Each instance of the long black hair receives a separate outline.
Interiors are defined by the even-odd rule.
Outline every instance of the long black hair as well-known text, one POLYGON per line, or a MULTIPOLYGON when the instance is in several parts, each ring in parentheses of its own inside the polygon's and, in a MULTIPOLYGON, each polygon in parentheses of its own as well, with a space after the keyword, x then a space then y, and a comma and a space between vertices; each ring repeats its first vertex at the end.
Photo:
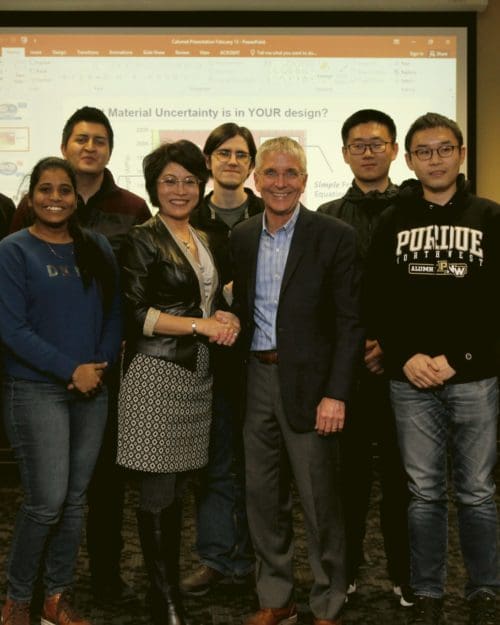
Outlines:
MULTIPOLYGON (((111 257, 102 248, 90 231, 83 229, 78 223, 75 211, 68 221, 68 231, 73 240, 75 262, 78 268, 84 287, 88 289, 94 280, 98 287, 105 312, 110 309, 117 286, 117 278, 111 257)), ((48 170, 63 170, 67 175, 73 188, 76 199, 77 195, 76 184, 76 174, 68 161, 57 157, 47 157, 40 160, 33 169, 30 178, 28 196, 32 201, 35 188, 44 172, 48 170)))

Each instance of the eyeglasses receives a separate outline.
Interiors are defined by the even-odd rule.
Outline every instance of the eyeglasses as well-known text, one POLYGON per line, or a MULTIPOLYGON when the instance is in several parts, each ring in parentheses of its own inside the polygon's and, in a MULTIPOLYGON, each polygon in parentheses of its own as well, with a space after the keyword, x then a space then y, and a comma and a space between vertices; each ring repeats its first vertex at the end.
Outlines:
POLYGON ((233 151, 226 149, 220 149, 214 151, 215 158, 221 162, 228 162, 233 155, 238 163, 246 163, 250 162, 251 156, 248 152, 242 151, 233 151))
POLYGON ((260 172, 256 172, 271 181, 276 181, 281 177, 288 182, 292 182, 298 180, 302 176, 307 175, 294 169, 289 169, 283 172, 279 172, 274 169, 267 169, 260 172))
POLYGON ((351 143, 346 146, 349 151, 351 155, 364 155, 367 149, 370 149, 371 153, 382 153, 386 151, 386 145, 393 143, 390 141, 376 141, 369 143, 359 142, 351 143))
POLYGON ((200 183, 200 180, 193 176, 189 176, 183 179, 180 179, 174 176, 166 176, 158 180, 158 183, 165 186, 167 188, 173 189, 175 187, 182 185, 188 189, 193 189, 197 188, 200 183))
POLYGON ((422 147, 410 152, 410 154, 415 154, 420 161, 425 161, 430 160, 435 152, 442 158, 450 158, 453 154, 455 149, 459 149, 459 145, 443 144, 436 148, 422 147))

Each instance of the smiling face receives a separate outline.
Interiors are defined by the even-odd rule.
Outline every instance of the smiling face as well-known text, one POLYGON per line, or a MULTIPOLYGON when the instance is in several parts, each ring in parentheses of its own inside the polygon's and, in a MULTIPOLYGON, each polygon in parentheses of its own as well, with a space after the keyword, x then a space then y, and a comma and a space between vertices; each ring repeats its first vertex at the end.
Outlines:
POLYGON ((358 186, 365 192, 376 189, 382 192, 387 188, 389 182, 388 177, 391 164, 397 156, 398 150, 398 143, 393 143, 389 130, 385 125, 374 122, 368 122, 354 126, 349 132, 346 144, 342 149, 344 160, 351 168, 358 186), (383 143, 386 151, 380 152, 373 152, 370 148, 366 148, 364 154, 356 155, 351 154, 348 145, 357 143, 370 145, 383 143))
POLYGON ((199 183, 193 184, 188 183, 196 180, 196 176, 179 164, 171 161, 162 171, 157 181, 157 192, 159 204, 159 211, 165 218, 177 221, 187 221, 192 211, 199 202, 200 194, 199 183), (166 182, 171 182, 175 179, 178 181, 187 181, 174 184, 166 184, 166 182))
POLYGON ((459 148, 457 139, 451 129, 443 127, 436 127, 415 132, 411 141, 410 152, 405 155, 408 167, 413 171, 422 184, 425 199, 443 205, 449 201, 456 191, 456 181, 462 164, 465 158, 465 146, 459 148), (456 146, 450 157, 444 158, 439 155, 436 150, 442 145, 456 146), (432 157, 428 160, 419 160, 414 151, 423 148, 432 150, 432 157))
POLYGON ((102 175, 111 155, 108 133, 106 127, 99 123, 81 121, 75 125, 69 138, 66 144, 61 146, 61 150, 64 157, 70 163, 77 174, 82 175, 98 176, 102 175))
POLYGON ((237 135, 225 141, 217 147, 211 155, 207 157, 207 166, 211 172, 214 182, 214 186, 218 186, 228 190, 235 190, 243 186, 251 172, 252 168, 251 160, 247 143, 241 135, 237 135), (217 153, 222 150, 230 152, 231 154, 228 161, 223 162, 218 158, 217 153), (241 155, 239 159, 235 158, 238 152, 241 155), (248 157, 241 158, 244 155, 248 155, 248 157))
POLYGON ((35 223, 53 229, 62 229, 67 228, 67 222, 75 210, 77 199, 75 190, 69 177, 65 170, 57 168, 51 168, 44 171, 37 182, 29 199, 29 203, 34 212, 35 218, 35 223))
POLYGON ((297 205, 306 186, 307 174, 302 171, 302 167, 298 158, 290 153, 282 152, 265 152, 259 166, 259 170, 255 172, 255 185, 264 202, 267 216, 276 223, 284 224, 289 218, 297 205))

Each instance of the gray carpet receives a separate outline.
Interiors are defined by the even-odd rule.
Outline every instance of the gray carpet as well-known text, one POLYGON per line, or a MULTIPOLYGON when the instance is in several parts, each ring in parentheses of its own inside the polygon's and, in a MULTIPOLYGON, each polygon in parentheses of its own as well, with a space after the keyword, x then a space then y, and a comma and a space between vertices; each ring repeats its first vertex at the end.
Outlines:
MULTIPOLYGON (((149 625, 150 621, 143 600, 147 586, 136 532, 134 516, 136 493, 131 486, 127 492, 127 502, 124 535, 126 545, 123 554, 123 578, 134 592, 132 597, 115 605, 101 606, 94 605, 90 590, 90 581, 87 568, 85 545, 82 546, 78 567, 77 583, 75 587, 78 606, 83 615, 91 619, 93 625, 149 625)), ((375 481, 368 523, 368 535, 365 543, 366 561, 358 581, 358 592, 351 598, 344 611, 344 625, 404 625, 409 611, 399 606, 386 573, 383 546, 378 523, 378 508, 379 490, 375 481)), ((246 617, 258 607, 252 588, 220 586, 213 593, 203 598, 186 600, 186 607, 190 625, 240 625, 246 617)), ((464 573, 457 540, 456 519, 451 506, 450 525, 450 549, 447 594, 445 608, 449 624, 465 625, 467 621, 467 612, 462 596, 464 573)), ((16 483, 6 484, 3 478, 4 486, 0 486, 0 568, 3 590, 5 586, 5 559, 11 535, 14 516, 21 498, 20 490, 16 483)), ((295 505, 296 533, 296 596, 300 611, 299 624, 308 624, 310 617, 307 612, 307 596, 311 581, 311 575, 308 567, 299 508, 295 505)), ((193 499, 189 494, 185 503, 182 557, 182 569, 186 573, 198 564, 192 548, 194 532, 193 519, 193 499)), ((35 613, 32 623, 40 623, 35 613)), ((497 485, 500 481, 500 471, 497 471, 497 485)))

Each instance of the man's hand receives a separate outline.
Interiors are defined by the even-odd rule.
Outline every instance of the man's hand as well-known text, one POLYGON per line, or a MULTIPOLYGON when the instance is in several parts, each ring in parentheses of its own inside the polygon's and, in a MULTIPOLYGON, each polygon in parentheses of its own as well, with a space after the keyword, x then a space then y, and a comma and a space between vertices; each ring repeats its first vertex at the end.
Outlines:
POLYGON ((342 401, 327 397, 323 397, 318 406, 316 412, 316 420, 315 429, 319 435, 324 436, 341 431, 343 430, 345 419, 345 403, 342 401))
POLYGON ((440 372, 439 364, 436 363, 434 358, 424 354, 415 354, 404 365, 403 370, 409 382, 418 388, 423 389, 438 387, 442 385, 444 381, 440 372))
POLYGON ((450 366, 445 355, 440 355, 433 358, 434 362, 439 368, 439 375, 443 382, 444 383, 455 375, 456 375, 456 371, 450 366))
POLYGON ((384 373, 383 360, 383 352, 377 340, 370 339, 366 339, 365 344, 364 362, 368 370, 373 374, 380 375, 384 373))
POLYGON ((238 318, 232 313, 225 311, 217 310, 212 316, 205 319, 201 319, 197 322, 200 333, 205 335, 209 338, 209 342, 227 346, 233 345, 239 335, 240 329, 240 323, 238 318))
POLYGON ((223 286, 223 296, 229 306, 231 306, 233 301, 233 281, 231 281, 223 286))

